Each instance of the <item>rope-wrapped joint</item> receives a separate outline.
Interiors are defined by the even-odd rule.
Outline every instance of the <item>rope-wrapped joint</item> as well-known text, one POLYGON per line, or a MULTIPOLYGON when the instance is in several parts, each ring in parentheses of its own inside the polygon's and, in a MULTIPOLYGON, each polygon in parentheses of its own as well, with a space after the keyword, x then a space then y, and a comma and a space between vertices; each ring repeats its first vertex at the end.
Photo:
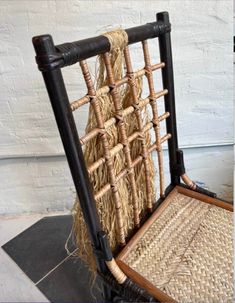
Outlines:
MULTIPOLYGON (((120 137, 120 141, 123 146, 124 155, 127 168, 126 167, 127 173, 128 178, 129 176, 129 183, 131 188, 132 196, 132 200, 134 215, 134 223, 136 227, 139 227, 140 220, 139 215, 140 211, 138 206, 138 202, 137 187, 135 177, 133 171, 133 167, 130 147, 128 138, 127 133, 127 128, 124 121, 124 117, 123 113, 124 113, 122 106, 122 99, 117 89, 115 81, 114 72, 111 63, 111 59, 108 53, 105 53, 103 56, 106 70, 107 74, 107 78, 109 83, 109 87, 111 88, 110 92, 114 106, 114 111, 115 109, 114 115, 117 120, 117 125, 120 137), (133 172, 130 174, 129 172, 133 172)), ((126 34, 119 30, 118 35, 122 34, 121 38, 123 39, 119 45, 120 51, 126 46, 128 41, 125 39, 127 38, 126 34)), ((112 38, 116 36, 117 32, 112 32, 112 38)), ((113 39, 112 41, 112 48, 113 46, 113 39)), ((119 50, 114 50, 117 51, 119 50)))
MULTIPOLYGON (((85 96, 79 99, 72 102, 71 101, 70 107, 71 105, 71 110, 74 111, 86 104, 89 103, 89 97, 90 96, 86 95, 85 96)), ((105 85, 97 90, 96 92, 96 96, 99 97, 107 94, 111 91, 112 87, 105 85)), ((117 88, 124 84, 128 83, 128 77, 127 74, 124 78, 117 80, 116 81, 115 85, 117 88)), ((134 72, 134 78, 136 79, 140 78, 145 75, 146 72, 144 68, 134 72)), ((158 63, 151 66, 152 71, 156 71, 155 70, 164 68, 165 64, 164 62, 160 62, 162 63, 158 63)), ((168 91, 165 89, 164 90, 157 93, 156 94, 156 98, 158 98, 166 94, 167 94, 168 91)))
POLYGON ((107 266, 112 274, 115 278, 119 284, 123 284, 126 281, 127 277, 120 268, 117 264, 114 258, 113 257, 111 261, 105 261, 107 266))
MULTIPOLYGON (((116 176, 113 169, 114 165, 112 157, 110 152, 110 148, 107 136, 107 132, 105 131, 101 135, 101 141, 103 148, 104 153, 104 157, 107 167, 109 178, 110 183, 110 187, 112 191, 112 195, 114 200, 117 221, 118 237, 120 245, 124 246, 126 242, 125 241, 125 236, 123 220, 121 213, 121 205, 119 192, 117 188, 117 183, 116 176)), ((94 84, 91 78, 91 75, 88 68, 86 61, 81 61, 80 64, 85 81, 88 90, 88 94, 91 98, 90 102, 92 107, 94 111, 96 122, 99 129, 105 130, 105 125, 103 119, 103 117, 99 101, 96 95, 94 84)))
POLYGON ((159 179, 160 193, 160 197, 163 198, 165 197, 165 184, 163 166, 163 155, 161 142, 161 138, 159 121, 157 104, 156 99, 156 95, 154 87, 153 75, 151 65, 150 57, 147 40, 143 41, 142 42, 142 46, 145 64, 146 76, 148 83, 150 97, 149 95, 151 109, 152 109, 153 118, 152 121, 154 125, 154 130, 157 148, 158 163, 159 171, 159 179))
POLYGON ((145 170, 146 190, 147 209, 152 209, 152 190, 150 176, 150 166, 148 156, 148 148, 146 142, 146 136, 143 131, 143 123, 139 106, 139 101, 137 91, 136 80, 134 77, 131 58, 130 55, 129 48, 125 46, 124 51, 124 56, 126 65, 127 75, 129 82, 130 88, 132 93, 133 99, 134 112, 136 117, 138 127, 138 131, 139 131, 142 137, 141 141, 142 151, 143 157, 142 157, 144 165, 145 170))
POLYGON ((186 173, 185 172, 182 176, 181 174, 181 177, 183 181, 190 189, 195 190, 196 190, 197 186, 195 182, 190 179, 186 173))

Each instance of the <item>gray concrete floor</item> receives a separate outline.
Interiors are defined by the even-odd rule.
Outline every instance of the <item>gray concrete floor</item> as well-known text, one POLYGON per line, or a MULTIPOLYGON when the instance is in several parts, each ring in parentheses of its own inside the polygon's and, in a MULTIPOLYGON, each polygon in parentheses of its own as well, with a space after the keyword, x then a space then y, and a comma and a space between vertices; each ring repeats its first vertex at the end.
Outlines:
MULTIPOLYGON (((49 302, 47 298, 42 294, 34 284, 22 271, 12 259, 6 254, 4 250, 0 247, 0 298, 0 302, 49 302)), ((7 242, 39 220, 46 215, 37 214, 39 215, 20 216, 16 217, 10 217, 0 216, 0 246, 1 246, 7 242)), ((55 213, 50 215, 56 215, 55 213)), ((61 214, 66 214, 64 213, 58 213, 61 214)))

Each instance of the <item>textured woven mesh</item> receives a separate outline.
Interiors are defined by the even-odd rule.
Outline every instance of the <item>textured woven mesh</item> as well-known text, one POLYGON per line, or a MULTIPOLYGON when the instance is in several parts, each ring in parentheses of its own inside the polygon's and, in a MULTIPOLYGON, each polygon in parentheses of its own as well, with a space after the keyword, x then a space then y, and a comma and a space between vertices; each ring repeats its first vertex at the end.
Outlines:
POLYGON ((128 265, 148 280, 154 285, 166 293, 179 302, 232 302, 233 288, 232 258, 233 254, 232 236, 233 226, 232 212, 226 210, 197 200, 178 193, 156 221, 152 225, 147 231, 127 257, 125 261, 128 265))

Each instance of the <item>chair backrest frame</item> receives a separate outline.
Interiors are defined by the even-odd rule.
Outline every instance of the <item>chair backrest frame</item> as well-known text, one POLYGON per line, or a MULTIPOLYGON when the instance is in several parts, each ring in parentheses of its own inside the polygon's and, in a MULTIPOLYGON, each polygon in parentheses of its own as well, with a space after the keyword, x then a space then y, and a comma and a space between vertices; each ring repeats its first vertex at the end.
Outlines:
MULTIPOLYGON (((97 261, 98 270, 105 273, 107 269, 103 260, 112 260, 112 254, 105 234, 102 230, 98 216, 93 193, 85 163, 82 150, 65 85, 61 71, 61 68, 74 64, 80 61, 110 51, 110 43, 106 37, 102 36, 59 45, 55 46, 51 36, 49 35, 43 35, 32 38, 36 54, 36 60, 39 69, 42 73, 48 93, 65 151, 76 190, 80 201, 81 207, 88 229, 94 251, 97 261)), ((165 111, 170 113, 170 117, 166 121, 166 127, 167 133, 171 133, 171 137, 168 141, 168 147, 171 182, 173 186, 180 184, 180 176, 184 170, 182 155, 178 149, 175 103, 174 85, 171 40, 170 34, 171 30, 171 25, 169 21, 169 16, 167 12, 162 12, 157 14, 157 19, 155 22, 132 28, 126 30, 128 37, 128 44, 136 43, 141 41, 158 37, 159 43, 159 48, 161 61, 165 63, 162 73, 163 87, 169 91, 164 97, 164 101, 165 111)))

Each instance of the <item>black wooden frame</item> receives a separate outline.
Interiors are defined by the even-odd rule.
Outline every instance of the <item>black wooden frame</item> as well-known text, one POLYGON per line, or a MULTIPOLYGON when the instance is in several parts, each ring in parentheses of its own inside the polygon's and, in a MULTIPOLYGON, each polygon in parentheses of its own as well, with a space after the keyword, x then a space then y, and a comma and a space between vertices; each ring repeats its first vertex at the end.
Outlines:
MULTIPOLYGON (((108 271, 105 260, 112 260, 112 255, 106 235, 102 230, 99 220, 93 194, 86 167, 80 142, 62 75, 61 68, 74 64, 81 60, 104 53, 110 50, 110 45, 108 40, 105 36, 100 36, 70 43, 67 43, 55 46, 51 36, 49 35, 43 35, 32 38, 36 54, 36 60, 39 69, 42 73, 49 96, 72 175, 73 180, 81 206, 97 262, 97 267, 104 284, 104 297, 107 302, 113 301, 118 302, 119 298, 123 298, 130 301, 155 301, 152 297, 147 295, 129 280, 123 285, 119 285, 108 271)), ((163 87, 168 90, 168 94, 164 96, 165 111, 170 113, 170 117, 166 121, 166 131, 172 135, 168 142, 168 148, 171 179, 171 183, 166 190, 166 196, 176 185, 188 187, 180 183, 180 176, 185 173, 183 157, 183 153, 178 147, 174 86, 171 41, 170 33, 171 31, 171 25, 169 21, 169 16, 167 12, 162 12, 157 14, 157 21, 126 30, 128 37, 128 43, 131 44, 145 40, 158 37, 161 61, 165 63, 165 67, 162 70, 163 87)), ((215 196, 215 194, 197 187, 196 190, 203 193, 211 196, 215 196)), ((163 200, 159 200, 155 207, 159 204, 163 200)))

